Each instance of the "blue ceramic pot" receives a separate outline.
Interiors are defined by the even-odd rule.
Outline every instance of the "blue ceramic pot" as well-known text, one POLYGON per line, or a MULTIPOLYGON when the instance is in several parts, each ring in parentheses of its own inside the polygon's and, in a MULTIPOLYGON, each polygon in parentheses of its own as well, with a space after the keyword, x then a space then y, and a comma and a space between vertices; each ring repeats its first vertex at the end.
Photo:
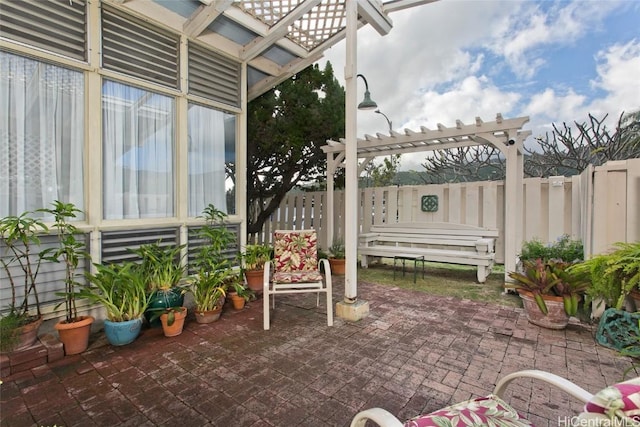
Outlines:
POLYGON ((115 322, 108 320, 104 320, 104 329, 107 339, 111 345, 118 346, 129 344, 137 338, 141 330, 142 324, 143 322, 141 318, 120 322, 115 322))

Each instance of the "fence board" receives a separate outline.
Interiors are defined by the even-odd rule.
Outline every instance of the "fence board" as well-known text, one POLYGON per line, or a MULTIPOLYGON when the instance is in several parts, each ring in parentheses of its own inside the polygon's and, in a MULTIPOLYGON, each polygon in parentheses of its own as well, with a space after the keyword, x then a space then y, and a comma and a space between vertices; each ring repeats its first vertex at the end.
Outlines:
MULTIPOLYGON (((523 215, 520 235, 526 240, 537 238, 544 241, 554 240, 562 234, 581 239, 585 245, 585 252, 589 254, 608 249, 613 241, 631 241, 640 240, 640 167, 640 158, 612 163, 596 168, 590 167, 578 177, 526 178, 523 185, 523 215)), ((504 183, 500 181, 375 188, 361 189, 357 214, 359 218, 360 232, 367 232, 373 224, 401 222, 447 222, 468 224, 498 230, 500 235, 496 242, 496 262, 504 263, 504 217, 509 214, 504 211, 504 183), (438 196, 438 209, 434 212, 422 212, 421 207, 422 196, 433 195, 438 196)), ((311 226, 318 231, 320 244, 323 248, 327 241, 324 230, 327 216, 334 215, 334 240, 344 238, 344 192, 339 190, 334 193, 335 212, 323 212, 325 192, 296 193, 296 197, 287 196, 271 218, 279 220, 279 228, 287 228, 287 222, 295 216, 299 222, 295 225, 311 226)), ((273 228, 265 223, 265 234, 273 228)))

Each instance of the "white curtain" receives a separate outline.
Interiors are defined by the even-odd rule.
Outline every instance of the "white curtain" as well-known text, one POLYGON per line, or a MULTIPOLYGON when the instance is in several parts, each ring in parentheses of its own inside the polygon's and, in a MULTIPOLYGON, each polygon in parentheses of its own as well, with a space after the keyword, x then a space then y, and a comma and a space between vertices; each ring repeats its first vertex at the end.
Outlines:
POLYGON ((152 218, 169 217, 174 216, 175 194, 175 130, 174 99, 137 88, 105 80, 103 87, 103 163, 104 219, 152 218))
POLYGON ((17 215, 27 210, 33 211, 50 205, 55 200, 74 203, 80 209, 84 209, 83 164, 84 124, 84 78, 82 73, 47 64, 5 52, 0 52, 0 171, 0 216, 17 215))
POLYGON ((189 210, 189 216, 200 216, 205 207, 210 203, 223 212, 228 213, 226 200, 225 185, 225 113, 206 107, 190 103, 188 112, 189 190, 188 196, 189 210))

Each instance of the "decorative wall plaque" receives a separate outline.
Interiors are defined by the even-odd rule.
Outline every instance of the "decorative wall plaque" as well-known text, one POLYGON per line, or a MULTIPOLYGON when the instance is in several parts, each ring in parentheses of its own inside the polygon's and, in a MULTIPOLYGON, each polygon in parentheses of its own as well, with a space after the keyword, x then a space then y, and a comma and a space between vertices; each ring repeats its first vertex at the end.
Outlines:
POLYGON ((421 210, 424 212, 436 212, 438 209, 438 196, 436 195, 423 195, 421 201, 421 210))

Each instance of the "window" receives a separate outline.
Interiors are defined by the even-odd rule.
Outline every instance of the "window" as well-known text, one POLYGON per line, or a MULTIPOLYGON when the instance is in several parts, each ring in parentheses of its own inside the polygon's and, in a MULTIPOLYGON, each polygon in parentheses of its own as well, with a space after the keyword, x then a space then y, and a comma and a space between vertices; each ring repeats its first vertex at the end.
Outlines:
POLYGON ((84 77, 82 73, 9 53, 0 51, 0 172, 0 216, 17 215, 25 211, 47 207, 55 200, 74 203, 80 210, 84 208, 83 165, 84 141, 84 77))
POLYGON ((198 216, 210 202, 217 208, 229 214, 235 213, 235 205, 232 200, 227 204, 228 198, 233 200, 234 192, 235 136, 235 116, 203 106, 190 103, 188 113, 188 137, 189 145, 188 149, 189 189, 188 197, 189 205, 188 216, 198 216))
POLYGON ((163 218, 175 216, 175 193, 175 102, 173 98, 111 81, 105 80, 103 84, 103 214, 105 219, 163 218))

